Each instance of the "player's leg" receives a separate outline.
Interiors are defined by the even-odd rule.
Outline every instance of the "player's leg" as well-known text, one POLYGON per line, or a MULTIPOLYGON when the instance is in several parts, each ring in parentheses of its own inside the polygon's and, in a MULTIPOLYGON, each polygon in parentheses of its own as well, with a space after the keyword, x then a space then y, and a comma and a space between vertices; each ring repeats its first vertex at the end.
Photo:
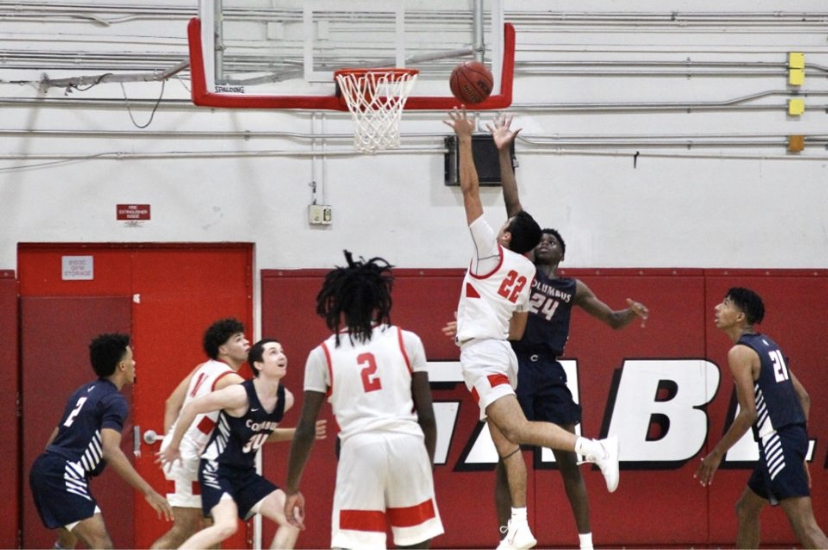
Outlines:
POLYGON ((101 512, 96 512, 93 516, 82 520, 72 527, 69 530, 82 541, 87 548, 102 549, 109 549, 113 548, 113 543, 107 531, 101 512))
POLYGON ((170 549, 177 548, 185 541, 203 527, 203 517, 198 476, 199 460, 178 461, 164 469, 165 477, 172 485, 173 492, 165 495, 173 510, 173 525, 166 533, 152 544, 151 549, 170 549))
MULTIPOLYGON (((497 549, 532 548, 537 542, 530 529, 528 523, 526 498, 527 472, 525 461, 519 445, 506 438, 490 415, 489 420, 489 429, 501 463, 502 462, 508 484, 511 506, 504 537, 497 549)), ((491 411, 494 405, 500 402, 509 400, 517 405, 516 399, 512 396, 507 396, 500 399, 488 407, 487 412, 491 411)), ((522 417, 522 411, 517 406, 517 410, 522 417)))
POLYGON ((828 539, 817 523, 814 515, 811 497, 791 497, 780 501, 780 505, 786 514, 794 532, 801 544, 805 548, 828 548, 828 539))
POLYGON ((511 515, 511 500, 508 481, 504 464, 499 459, 495 468, 495 501, 499 528, 506 528, 511 515))
POLYGON ((202 512, 201 507, 193 508, 177 506, 173 506, 173 526, 163 535, 152 544, 151 549, 173 549, 177 548, 190 537, 202 528, 202 512))
POLYGON ((277 524, 277 529, 270 547, 272 549, 293 549, 300 533, 299 529, 289 524, 284 514, 284 508, 286 496, 283 490, 277 489, 264 498, 258 508, 258 513, 277 524))
MULTIPOLYGON (((558 450, 553 450, 556 462, 563 479, 565 490, 571 507, 579 534, 591 533, 588 498, 584 480, 578 465, 577 454, 568 451, 558 450)), ((574 425, 561 426, 571 433, 575 433, 574 425)))
POLYGON ((736 548, 758 548, 760 541, 760 513, 768 502, 765 498, 761 497, 748 486, 744 490, 736 504, 736 512, 738 524, 738 529, 736 543, 736 548))
POLYGON ((77 537, 64 527, 57 528, 57 539, 54 545, 54 550, 67 550, 74 549, 78 541, 77 537))
POLYGON ((210 513, 213 519, 213 524, 197 532, 183 543, 179 548, 204 549, 214 547, 235 534, 238 527, 238 507, 232 497, 226 492, 219 500, 217 504, 211 508, 210 513))

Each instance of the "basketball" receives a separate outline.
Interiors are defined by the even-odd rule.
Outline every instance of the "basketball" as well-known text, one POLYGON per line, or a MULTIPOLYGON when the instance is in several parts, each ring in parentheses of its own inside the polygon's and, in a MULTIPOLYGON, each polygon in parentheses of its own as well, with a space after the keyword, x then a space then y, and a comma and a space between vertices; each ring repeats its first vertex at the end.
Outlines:
POLYGON ((493 87, 493 76, 487 67, 482 63, 478 61, 466 61, 456 66, 451 73, 450 82, 451 91, 454 97, 464 104, 476 104, 482 102, 491 94, 493 87))

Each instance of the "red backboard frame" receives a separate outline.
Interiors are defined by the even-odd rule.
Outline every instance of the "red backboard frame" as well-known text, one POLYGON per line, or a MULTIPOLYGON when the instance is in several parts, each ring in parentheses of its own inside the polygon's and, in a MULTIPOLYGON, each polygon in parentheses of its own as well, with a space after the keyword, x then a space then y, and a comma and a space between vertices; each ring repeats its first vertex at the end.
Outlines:
MULTIPOLYGON (((227 95, 210 92, 207 86, 201 37, 201 20, 196 17, 189 22, 188 27, 192 97, 193 103, 198 106, 233 109, 292 109, 348 111, 347 106, 343 99, 334 94, 326 96, 301 96, 227 95)), ((489 97, 481 103, 467 106, 467 110, 494 110, 507 108, 511 105, 515 54, 515 30, 512 24, 506 23, 504 27, 504 49, 502 65, 501 93, 489 97)), ((405 105, 405 110, 449 110, 460 105, 459 101, 452 96, 442 97, 415 96, 409 98, 405 105)))

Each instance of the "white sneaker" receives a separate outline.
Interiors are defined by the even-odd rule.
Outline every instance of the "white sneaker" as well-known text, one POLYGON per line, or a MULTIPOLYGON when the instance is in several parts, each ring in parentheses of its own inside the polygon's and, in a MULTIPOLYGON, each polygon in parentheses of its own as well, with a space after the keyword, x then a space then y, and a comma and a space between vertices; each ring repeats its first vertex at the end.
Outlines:
POLYGON ((502 533, 505 529, 506 536, 501 541, 496 550, 527 550, 534 547, 537 543, 537 541, 531 532, 528 522, 514 523, 509 519, 507 527, 500 527, 502 533))
POLYGON ((611 493, 615 491, 619 483, 620 474, 619 469, 619 442, 617 436, 612 436, 598 441, 604 452, 601 456, 597 456, 592 460, 600 469, 605 479, 608 491, 611 493))

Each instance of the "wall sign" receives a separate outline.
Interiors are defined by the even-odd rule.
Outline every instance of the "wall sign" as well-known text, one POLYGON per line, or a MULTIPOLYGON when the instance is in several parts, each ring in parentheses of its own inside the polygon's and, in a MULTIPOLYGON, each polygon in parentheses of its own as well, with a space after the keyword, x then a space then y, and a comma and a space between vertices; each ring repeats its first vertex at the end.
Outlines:
POLYGON ((62 256, 62 280, 94 280, 94 260, 93 256, 62 256))

